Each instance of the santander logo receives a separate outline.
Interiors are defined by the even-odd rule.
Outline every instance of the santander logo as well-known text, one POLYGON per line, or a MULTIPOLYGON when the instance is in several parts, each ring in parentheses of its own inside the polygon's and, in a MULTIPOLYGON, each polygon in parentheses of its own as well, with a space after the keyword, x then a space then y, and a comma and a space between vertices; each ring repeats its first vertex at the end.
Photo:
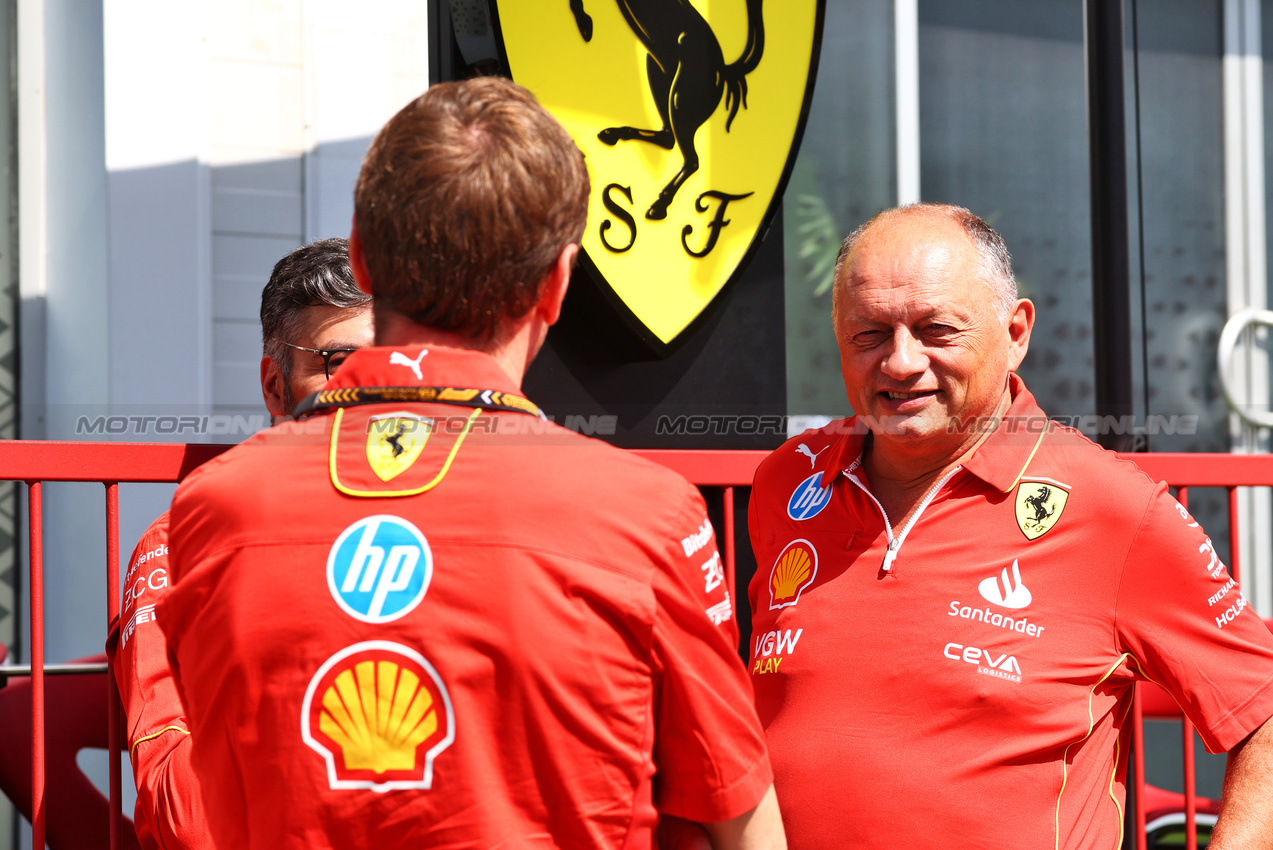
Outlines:
POLYGON ((1018 562, 1015 558, 1011 568, 1012 574, 1010 580, 1008 568, 1004 568, 999 576, 987 578, 980 582, 978 588, 982 597, 993 604, 1012 609, 1026 608, 1032 601, 1032 594, 1022 581, 1018 562))

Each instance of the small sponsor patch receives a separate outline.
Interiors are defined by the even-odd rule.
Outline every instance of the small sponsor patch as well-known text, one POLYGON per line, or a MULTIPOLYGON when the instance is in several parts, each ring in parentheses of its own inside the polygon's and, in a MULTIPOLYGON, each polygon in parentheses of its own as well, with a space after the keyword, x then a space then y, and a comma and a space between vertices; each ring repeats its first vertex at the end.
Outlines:
POLYGON ((822 473, 816 473, 803 480, 792 494, 788 502, 787 511, 790 518, 798 521, 810 519, 820 513, 830 503, 832 492, 832 487, 823 488, 818 485, 822 473))
POLYGON ((772 569, 769 584, 771 596, 770 611, 796 605, 801 594, 816 578, 818 560, 816 550, 809 541, 801 539, 790 542, 776 560, 772 569))
POLYGON ((304 698, 300 717, 303 741, 324 759, 331 789, 368 789, 378 792, 411 788, 432 788, 434 759, 455 740, 455 718, 449 694, 438 673, 424 657, 410 647, 387 641, 370 641, 349 646, 329 658, 312 677, 304 698))
POLYGON ((347 614, 363 622, 384 623, 398 619, 413 610, 424 597, 432 577, 433 561, 430 547, 423 534, 409 521, 390 515, 376 515, 359 520, 344 530, 332 546, 327 561, 327 579, 330 592, 337 603, 347 614))

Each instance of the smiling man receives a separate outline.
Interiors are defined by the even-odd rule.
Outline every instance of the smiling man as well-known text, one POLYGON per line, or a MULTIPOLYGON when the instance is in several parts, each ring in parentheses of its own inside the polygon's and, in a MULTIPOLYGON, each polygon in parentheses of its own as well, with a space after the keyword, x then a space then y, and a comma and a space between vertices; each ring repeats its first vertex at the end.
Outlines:
POLYGON ((1015 372, 1027 353, 1035 307, 1018 296, 1007 251, 1000 236, 965 208, 925 204, 882 212, 846 239, 836 266, 833 313, 848 397, 858 415, 788 441, 760 466, 753 491, 749 528, 760 568, 750 587, 753 627, 751 670, 790 845, 794 850, 967 846, 983 848, 1117 848, 1122 838, 1129 707, 1135 681, 1151 678, 1172 692, 1213 751, 1230 751, 1222 810, 1211 848, 1269 847, 1273 638, 1249 607, 1197 522, 1160 485, 1074 431, 1049 422, 1015 372))

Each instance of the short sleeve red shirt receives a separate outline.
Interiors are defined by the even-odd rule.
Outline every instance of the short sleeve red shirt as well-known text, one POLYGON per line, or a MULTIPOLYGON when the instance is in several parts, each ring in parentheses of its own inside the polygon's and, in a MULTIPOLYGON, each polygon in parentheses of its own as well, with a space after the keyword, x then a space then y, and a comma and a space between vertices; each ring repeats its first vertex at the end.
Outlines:
POLYGON ((1070 429, 1049 424, 1020 380, 1012 376, 1013 405, 996 432, 939 488, 908 528, 889 528, 858 464, 866 431, 850 419, 792 439, 757 470, 749 530, 760 568, 749 590, 754 615, 750 669, 775 771, 775 784, 791 847, 802 850, 932 846, 947 836, 977 836, 977 846, 1011 848, 1117 847, 1121 836, 1127 747, 1123 732, 1135 680, 1156 680, 1177 698, 1213 751, 1228 750, 1273 714, 1273 639, 1221 565, 1205 533, 1163 486, 1070 429))
POLYGON ((174 850, 211 847, 198 782, 189 764, 189 729, 168 663, 165 637, 157 622, 156 605, 170 587, 169 554, 169 515, 166 511, 151 524, 135 547, 126 572, 119 621, 114 625, 107 645, 126 718, 128 744, 137 791, 134 822, 141 847, 174 850))
MULTIPOLYGON (((218 846, 276 848, 512 847, 649 848, 658 811, 702 822, 730 818, 755 807, 772 778, 744 667, 736 656, 731 600, 704 506, 696 490, 671 472, 527 414, 439 404, 393 403, 351 407, 266 431, 200 468, 179 488, 172 510, 173 590, 159 609, 192 731, 193 753, 218 846)), ((368 349, 351 355, 329 388, 408 385, 516 392, 494 361, 480 353, 434 349, 368 349)))

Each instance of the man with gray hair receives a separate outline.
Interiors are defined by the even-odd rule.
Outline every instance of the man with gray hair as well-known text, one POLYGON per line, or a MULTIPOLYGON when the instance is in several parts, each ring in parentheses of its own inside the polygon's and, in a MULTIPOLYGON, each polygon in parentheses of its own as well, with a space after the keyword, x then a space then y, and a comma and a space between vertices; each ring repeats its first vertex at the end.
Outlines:
POLYGON ((790 845, 801 850, 947 846, 1067 848, 1118 847, 1122 838, 1130 706, 1136 681, 1153 680, 1173 694, 1213 752, 1230 751, 1222 808, 1211 848, 1270 847, 1273 638, 1251 609, 1196 521, 1161 485, 1070 429, 1049 421, 1015 372, 1026 354, 1035 313, 1030 301, 1018 298, 1007 251, 1000 236, 965 208, 919 203, 879 214, 847 238, 835 268, 833 313, 847 395, 857 416, 793 438, 763 462, 755 478, 748 528, 760 568, 749 589, 753 614, 752 675, 790 845))
MULTIPOLYGON (((121 617, 113 626, 107 643, 126 716, 127 737, 138 794, 133 819, 143 850, 192 850, 212 847, 198 781, 190 766, 190 731, 172 676, 164 636, 156 624, 155 605, 169 588, 168 538, 170 513, 164 512, 144 533, 131 557, 125 581, 121 617)), ((275 422, 290 418, 299 400, 320 389, 351 352, 372 344, 371 298, 357 288, 350 270, 347 239, 333 237, 297 249, 278 261, 261 295, 260 313, 263 344, 260 374, 264 402, 275 422)))

